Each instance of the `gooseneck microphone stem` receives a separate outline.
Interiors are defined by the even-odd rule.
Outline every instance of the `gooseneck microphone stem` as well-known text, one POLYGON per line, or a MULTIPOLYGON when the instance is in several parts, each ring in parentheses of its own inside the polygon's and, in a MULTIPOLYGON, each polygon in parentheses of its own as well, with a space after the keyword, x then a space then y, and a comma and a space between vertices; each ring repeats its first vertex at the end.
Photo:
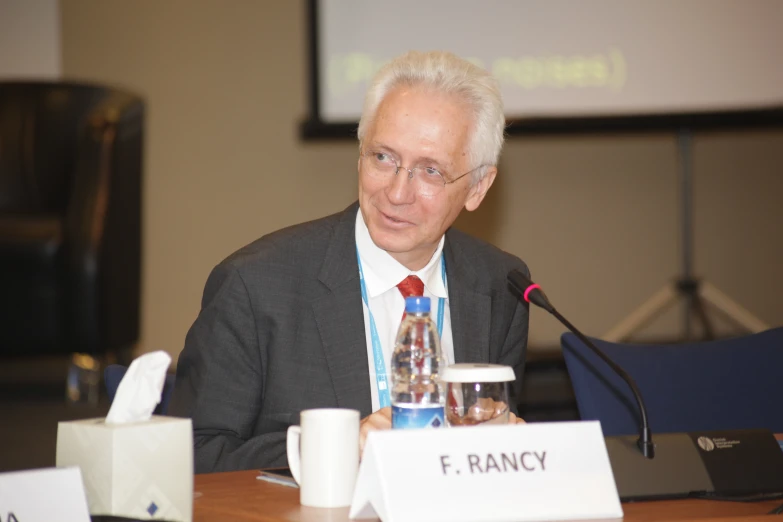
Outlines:
POLYGON ((641 420, 637 445, 645 457, 650 458, 654 458, 654 445, 652 439, 652 434, 649 427, 646 409, 642 397, 634 380, 628 373, 614 362, 604 353, 553 307, 550 313, 554 316, 573 333, 598 356, 616 372, 629 386, 635 398, 640 412, 641 420))
POLYGON ((635 398, 641 417, 637 445, 644 456, 650 459, 654 458, 654 444, 652 440, 652 435, 648 422, 646 408, 640 392, 633 378, 622 368, 613 361, 551 305, 548 299, 539 286, 535 284, 524 274, 518 270, 512 270, 508 275, 508 281, 512 290, 520 298, 526 301, 537 305, 550 313, 572 332, 617 374, 627 383, 635 398))

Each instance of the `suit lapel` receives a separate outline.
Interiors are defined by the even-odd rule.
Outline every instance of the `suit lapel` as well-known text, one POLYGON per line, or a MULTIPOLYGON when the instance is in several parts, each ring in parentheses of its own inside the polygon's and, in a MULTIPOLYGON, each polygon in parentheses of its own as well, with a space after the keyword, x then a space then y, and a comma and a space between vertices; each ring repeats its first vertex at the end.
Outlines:
MULTIPOLYGON (((311 304, 323 346, 339 407, 357 409, 365 416, 371 413, 372 406, 364 320, 355 243, 355 222, 358 204, 354 204, 342 213, 319 273, 319 279, 331 292, 311 304)), ((447 272, 450 316, 454 346, 455 362, 489 362, 491 298, 480 284, 474 271, 470 252, 451 234, 447 233, 444 248, 447 272)))
POLYGON ((489 351, 491 304, 491 297, 485 293, 486 289, 480 288, 470 257, 470 253, 465 251, 453 235, 447 232, 444 248, 448 282, 449 304, 455 358, 455 362, 489 362, 489 351))
POLYGON ((319 279, 331 292, 311 304, 322 342, 337 401, 338 407, 358 409, 364 417, 371 412, 371 396, 364 321, 355 242, 355 222, 358 204, 354 204, 343 212, 337 225, 319 273, 319 279))

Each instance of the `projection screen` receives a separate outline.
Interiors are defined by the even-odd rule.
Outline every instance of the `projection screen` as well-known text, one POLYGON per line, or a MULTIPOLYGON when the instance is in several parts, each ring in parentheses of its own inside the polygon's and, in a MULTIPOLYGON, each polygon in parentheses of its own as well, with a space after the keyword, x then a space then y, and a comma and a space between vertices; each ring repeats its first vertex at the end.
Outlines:
POLYGON ((311 128, 354 127, 360 115, 364 93, 373 74, 389 59, 408 50, 444 49, 463 56, 492 72, 500 82, 509 121, 565 124, 634 119, 651 122, 660 116, 706 116, 718 122, 720 114, 778 120, 783 102, 783 62, 778 58, 783 49, 783 0, 394 0, 311 0, 311 112, 308 124, 311 128))

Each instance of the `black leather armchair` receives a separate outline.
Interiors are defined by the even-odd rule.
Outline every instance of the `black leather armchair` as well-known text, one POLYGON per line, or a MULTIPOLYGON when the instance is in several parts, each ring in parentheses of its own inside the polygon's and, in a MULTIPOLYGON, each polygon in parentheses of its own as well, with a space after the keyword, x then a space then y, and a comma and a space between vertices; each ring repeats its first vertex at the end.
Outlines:
POLYGON ((99 356, 131 348, 138 338, 140 305, 141 195, 144 104, 138 96, 119 90, 98 86, 56 82, 0 82, 0 356, 24 356, 78 352, 99 356))

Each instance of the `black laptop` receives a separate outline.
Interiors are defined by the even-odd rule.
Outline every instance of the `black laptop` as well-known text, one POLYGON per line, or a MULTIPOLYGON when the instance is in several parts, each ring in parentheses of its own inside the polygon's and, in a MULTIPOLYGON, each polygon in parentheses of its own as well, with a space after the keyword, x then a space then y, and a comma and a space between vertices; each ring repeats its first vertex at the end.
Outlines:
POLYGON ((699 432, 654 434, 655 457, 649 460, 641 454, 636 444, 637 436, 618 436, 606 437, 606 444, 620 498, 625 501, 690 497, 723 498, 763 498, 783 494, 783 450, 771 432, 767 430, 725 430, 699 432))

